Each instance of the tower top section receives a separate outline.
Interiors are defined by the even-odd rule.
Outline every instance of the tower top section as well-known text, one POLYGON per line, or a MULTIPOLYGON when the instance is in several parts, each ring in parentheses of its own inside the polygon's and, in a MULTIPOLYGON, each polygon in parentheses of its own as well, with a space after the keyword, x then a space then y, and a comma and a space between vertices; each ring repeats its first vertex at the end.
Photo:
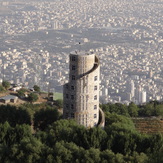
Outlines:
POLYGON ((90 52, 78 51, 74 51, 69 54, 71 55, 75 55, 82 56, 95 55, 94 52, 90 52))

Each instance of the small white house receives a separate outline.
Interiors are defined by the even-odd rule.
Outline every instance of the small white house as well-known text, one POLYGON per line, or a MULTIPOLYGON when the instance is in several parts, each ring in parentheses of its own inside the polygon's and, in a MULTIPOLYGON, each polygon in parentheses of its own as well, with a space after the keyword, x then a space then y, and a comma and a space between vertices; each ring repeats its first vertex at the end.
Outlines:
POLYGON ((0 102, 5 103, 6 104, 10 102, 15 103, 18 101, 18 97, 13 95, 5 95, 7 96, 0 97, 0 102))

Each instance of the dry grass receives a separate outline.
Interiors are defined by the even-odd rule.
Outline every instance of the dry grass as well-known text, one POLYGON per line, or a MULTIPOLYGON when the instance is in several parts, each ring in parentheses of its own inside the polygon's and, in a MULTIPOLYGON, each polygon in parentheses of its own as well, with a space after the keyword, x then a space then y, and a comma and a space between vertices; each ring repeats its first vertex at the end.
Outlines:
POLYGON ((133 120, 135 124, 136 129, 142 133, 152 134, 159 133, 163 134, 163 120, 161 120, 157 118, 134 118, 133 120))

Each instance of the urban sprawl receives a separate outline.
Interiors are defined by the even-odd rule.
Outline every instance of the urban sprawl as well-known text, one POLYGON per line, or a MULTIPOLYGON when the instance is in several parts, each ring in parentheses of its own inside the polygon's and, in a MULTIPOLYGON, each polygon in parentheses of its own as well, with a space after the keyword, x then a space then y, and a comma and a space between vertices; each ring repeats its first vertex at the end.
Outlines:
POLYGON ((6 80, 18 85, 21 84, 29 89, 36 84, 40 86, 43 91, 48 91, 49 88, 51 92, 62 92, 64 83, 68 82, 69 66, 69 53, 75 50, 85 53, 91 51, 100 57, 101 76, 101 85, 100 100, 104 103, 110 102, 115 103, 117 102, 128 103, 132 101, 137 104, 141 104, 153 100, 163 100, 163 15, 162 11, 163 7, 163 0, 70 0, 53 0, 49 1, 25 0, 14 1, 0 0, 0 82, 6 80))

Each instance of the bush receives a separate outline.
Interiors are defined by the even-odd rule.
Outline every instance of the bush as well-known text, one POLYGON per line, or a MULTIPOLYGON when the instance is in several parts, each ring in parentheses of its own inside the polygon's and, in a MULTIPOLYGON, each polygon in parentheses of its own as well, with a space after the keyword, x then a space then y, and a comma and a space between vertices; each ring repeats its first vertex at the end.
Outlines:
POLYGON ((5 89, 1 84, 0 86, 0 92, 4 92, 5 90, 5 89))
POLYGON ((38 99, 38 95, 35 93, 30 93, 28 97, 28 99, 31 103, 37 101, 38 99))
POLYGON ((2 85, 6 90, 9 89, 10 85, 10 82, 6 81, 4 81, 3 80, 2 85))

